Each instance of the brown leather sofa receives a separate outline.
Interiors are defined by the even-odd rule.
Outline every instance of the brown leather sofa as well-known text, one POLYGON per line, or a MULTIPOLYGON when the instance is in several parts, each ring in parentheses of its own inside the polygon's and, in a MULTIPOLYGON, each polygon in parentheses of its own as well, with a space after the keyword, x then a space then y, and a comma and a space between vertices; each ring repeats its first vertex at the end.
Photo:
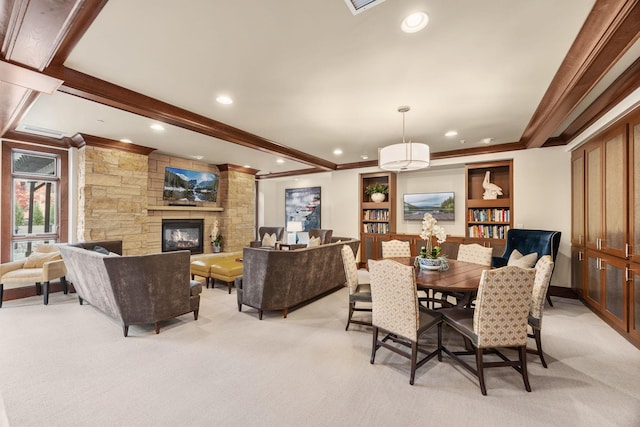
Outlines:
POLYGON ((330 243, 314 247, 291 250, 272 250, 260 248, 243 248, 243 276, 234 280, 237 290, 238 308, 241 312, 243 304, 258 309, 258 315, 261 320, 265 310, 282 310, 285 319, 290 309, 341 288, 345 286, 346 280, 341 255, 341 249, 346 243, 356 254, 359 246, 359 239, 334 237, 330 243))
POLYGON ((122 251, 122 243, 111 241, 97 241, 71 245, 60 245, 59 249, 68 271, 68 275, 78 295, 81 306, 85 301, 106 314, 122 323, 124 336, 128 335, 129 325, 154 324, 156 333, 159 333, 159 322, 192 312, 197 321, 202 284, 190 280, 190 251, 180 251, 157 254, 130 256, 118 256, 122 251))

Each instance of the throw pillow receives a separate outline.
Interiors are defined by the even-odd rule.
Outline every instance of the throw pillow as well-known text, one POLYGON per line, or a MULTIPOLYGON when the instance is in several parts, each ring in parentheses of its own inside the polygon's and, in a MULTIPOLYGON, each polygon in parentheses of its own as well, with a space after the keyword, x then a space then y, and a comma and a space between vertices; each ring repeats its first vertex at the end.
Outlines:
POLYGON ((537 260, 537 252, 531 253, 523 256, 517 249, 514 249, 509 258, 507 265, 510 266, 517 266, 523 268, 532 268, 537 260))
POLYGON ((268 246, 272 247, 276 245, 277 239, 276 233, 271 234, 267 233, 265 233, 263 237, 262 244, 262 246, 268 246))
POLYGON ((101 246, 95 246, 92 250, 99 253, 106 255, 109 255, 109 251, 105 248, 101 246))
POLYGON ((314 247, 319 246, 321 245, 321 241, 320 237, 311 237, 309 240, 308 247, 314 247))
POLYGON ((42 268, 45 262, 53 261, 61 258, 60 254, 57 252, 42 253, 38 252, 32 252, 29 256, 25 261, 23 268, 42 268))

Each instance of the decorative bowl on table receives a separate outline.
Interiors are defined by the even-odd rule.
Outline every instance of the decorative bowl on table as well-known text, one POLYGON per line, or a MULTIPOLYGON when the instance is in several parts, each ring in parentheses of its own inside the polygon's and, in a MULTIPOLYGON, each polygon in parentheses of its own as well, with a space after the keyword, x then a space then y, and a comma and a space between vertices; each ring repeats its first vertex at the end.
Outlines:
POLYGON ((420 267, 420 269, 425 270, 438 270, 441 268, 442 262, 440 258, 427 258, 417 257, 417 261, 420 267))

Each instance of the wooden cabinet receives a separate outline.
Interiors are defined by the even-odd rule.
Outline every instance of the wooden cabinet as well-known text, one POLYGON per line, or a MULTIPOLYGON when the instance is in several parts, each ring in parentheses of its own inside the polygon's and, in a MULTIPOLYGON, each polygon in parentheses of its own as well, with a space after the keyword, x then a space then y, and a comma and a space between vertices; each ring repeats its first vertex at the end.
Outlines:
POLYGON ((627 303, 628 298, 627 265, 625 260, 597 251, 586 249, 586 270, 584 296, 591 306, 595 308, 613 324, 623 331, 627 331, 628 314, 627 303))
POLYGON ((581 148, 572 152, 572 163, 571 167, 572 181, 572 222, 571 245, 580 247, 584 246, 585 240, 585 222, 584 218, 585 212, 585 180, 584 149, 581 148))
POLYGON ((396 221, 395 213, 396 207, 396 177, 395 173, 389 172, 380 172, 378 173, 370 173, 360 174, 359 202, 361 251, 360 258, 361 263, 365 263, 367 259, 375 259, 381 257, 381 241, 388 240, 391 233, 395 233, 396 229, 395 227, 396 221), (383 202, 372 202, 369 196, 365 194, 365 188, 370 185, 383 184, 388 186, 388 194, 383 202))
POLYGON ((603 133, 594 137, 572 153, 572 286, 591 309, 597 313, 635 345, 640 347, 640 290, 638 282, 640 276, 640 208, 635 205, 640 205, 640 109, 620 120, 603 133))
POLYGON ((585 200, 586 204, 586 247, 621 257, 627 257, 627 205, 628 201, 627 184, 627 140, 626 123, 614 128, 602 136, 590 142, 585 148, 586 176, 585 200))
POLYGON ((511 160, 470 164, 466 164, 466 202, 465 206, 466 214, 466 237, 489 239, 505 239, 507 231, 512 227, 513 209, 512 200, 513 178, 513 164, 511 160), (486 191, 483 184, 487 173, 489 173, 489 182, 501 188, 502 194, 496 199, 484 199, 483 196, 486 191))

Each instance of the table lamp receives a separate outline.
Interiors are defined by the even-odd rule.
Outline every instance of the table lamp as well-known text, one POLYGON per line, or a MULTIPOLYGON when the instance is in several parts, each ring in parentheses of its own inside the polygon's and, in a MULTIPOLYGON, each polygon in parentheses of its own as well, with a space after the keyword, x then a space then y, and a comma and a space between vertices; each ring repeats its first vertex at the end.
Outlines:
POLYGON ((289 221, 287 224, 287 233, 288 231, 287 242, 289 244, 295 244, 297 240, 297 232, 302 231, 303 231, 302 221, 289 221))

